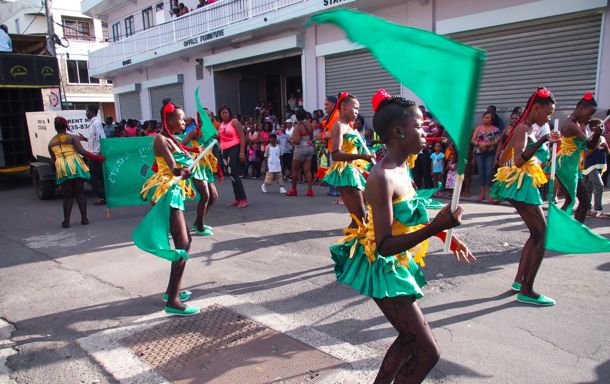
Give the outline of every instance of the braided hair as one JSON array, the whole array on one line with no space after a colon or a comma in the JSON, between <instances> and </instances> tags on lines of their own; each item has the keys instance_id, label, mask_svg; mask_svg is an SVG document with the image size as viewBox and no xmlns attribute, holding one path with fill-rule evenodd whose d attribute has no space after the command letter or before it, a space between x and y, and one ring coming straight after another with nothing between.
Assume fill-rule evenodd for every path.
<instances>
[{"instance_id":1,"label":"braided hair","mask_svg":"<svg viewBox=\"0 0 610 384\"><path fill-rule=\"evenodd\" d=\"M392 129L396 125L406 123L408 119L413 117L417 108L417 104L413 101L397 96L390 96L385 90L381 90L373 97L373 105L375 113L373 119L373 124L374 130L379 136L382 142L387 143Z\"/></svg>"},{"instance_id":2,"label":"braided hair","mask_svg":"<svg viewBox=\"0 0 610 384\"><path fill-rule=\"evenodd\" d=\"M176 105L168 99L165 99L163 107L161 109L161 120L163 128L169 139L173 141L186 155L190 156L188 152L178 139L177 139L169 129L168 118L176 116L176 110L182 108Z\"/></svg>"}]
</instances>

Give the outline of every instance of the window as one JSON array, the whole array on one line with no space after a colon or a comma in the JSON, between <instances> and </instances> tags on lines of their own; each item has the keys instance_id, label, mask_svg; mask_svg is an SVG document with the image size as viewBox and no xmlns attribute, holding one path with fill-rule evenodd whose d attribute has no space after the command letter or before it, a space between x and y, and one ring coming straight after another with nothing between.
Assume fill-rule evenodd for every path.
<instances>
[{"instance_id":1,"label":"window","mask_svg":"<svg viewBox=\"0 0 610 384\"><path fill-rule=\"evenodd\" d=\"M106 85L112 85L113 83L113 81L108 79L106 79Z\"/></svg>"},{"instance_id":2,"label":"window","mask_svg":"<svg viewBox=\"0 0 610 384\"><path fill-rule=\"evenodd\" d=\"M108 25L105 21L101 23L102 27L102 37L105 42L109 41L109 34Z\"/></svg>"},{"instance_id":3,"label":"window","mask_svg":"<svg viewBox=\"0 0 610 384\"><path fill-rule=\"evenodd\" d=\"M153 26L153 12L152 7L151 7L144 9L142 12L143 25L143 29L147 29Z\"/></svg>"},{"instance_id":4,"label":"window","mask_svg":"<svg viewBox=\"0 0 610 384\"><path fill-rule=\"evenodd\" d=\"M120 40L121 39L120 32L120 23L116 22L118 23L113 24L112 27L113 42L116 42Z\"/></svg>"},{"instance_id":5,"label":"window","mask_svg":"<svg viewBox=\"0 0 610 384\"><path fill-rule=\"evenodd\" d=\"M124 23L125 21L125 37L128 37L134 34L135 29L134 26L134 17L132 16L127 17L129 18L125 18Z\"/></svg>"},{"instance_id":6,"label":"window","mask_svg":"<svg viewBox=\"0 0 610 384\"><path fill-rule=\"evenodd\" d=\"M74 84L88 84L90 83L99 84L99 79L95 78L90 78L88 72L88 62L81 60L67 60L68 82Z\"/></svg>"},{"instance_id":7,"label":"window","mask_svg":"<svg viewBox=\"0 0 610 384\"><path fill-rule=\"evenodd\" d=\"M63 30L64 37L67 39L77 40L94 41L95 37L93 33L93 29L92 25L91 20L83 19L72 19L62 18Z\"/></svg>"}]
</instances>

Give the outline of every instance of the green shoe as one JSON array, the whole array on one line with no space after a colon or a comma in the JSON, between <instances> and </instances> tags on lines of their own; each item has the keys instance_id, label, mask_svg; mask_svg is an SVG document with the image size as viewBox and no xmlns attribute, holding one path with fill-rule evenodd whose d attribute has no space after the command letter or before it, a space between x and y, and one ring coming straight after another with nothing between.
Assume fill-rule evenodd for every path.
<instances>
[{"instance_id":1,"label":"green shoe","mask_svg":"<svg viewBox=\"0 0 610 384\"><path fill-rule=\"evenodd\" d=\"M194 315L200 312L200 308L198 307L191 306L187 305L184 310L182 310L166 306L164 308L165 313L173 315L182 316L189 316Z\"/></svg>"},{"instance_id":2,"label":"green shoe","mask_svg":"<svg viewBox=\"0 0 610 384\"><path fill-rule=\"evenodd\" d=\"M522 286L523 285L517 282L513 282L511 286L511 290L516 292L520 292Z\"/></svg>"},{"instance_id":3,"label":"green shoe","mask_svg":"<svg viewBox=\"0 0 610 384\"><path fill-rule=\"evenodd\" d=\"M179 297L181 302L184 302L189 300L193 292L186 290L180 292ZM168 294L166 292L163 297L163 299L166 303L169 298Z\"/></svg>"},{"instance_id":4,"label":"green shoe","mask_svg":"<svg viewBox=\"0 0 610 384\"><path fill-rule=\"evenodd\" d=\"M211 231L213 228L212 226L204 225L203 224L204 229L207 229ZM191 229L193 230L197 230L197 226L196 225L192 225Z\"/></svg>"},{"instance_id":5,"label":"green shoe","mask_svg":"<svg viewBox=\"0 0 610 384\"><path fill-rule=\"evenodd\" d=\"M204 227L204 231L199 231L196 229L194 230L195 234L199 235L200 236L210 236L214 235L212 231L209 229Z\"/></svg>"},{"instance_id":6,"label":"green shoe","mask_svg":"<svg viewBox=\"0 0 610 384\"><path fill-rule=\"evenodd\" d=\"M517 301L523 303L536 305L541 306L552 306L556 304L555 300L552 299L541 294L540 294L538 298L535 298L527 296L522 294L518 294L517 297Z\"/></svg>"}]
</instances>

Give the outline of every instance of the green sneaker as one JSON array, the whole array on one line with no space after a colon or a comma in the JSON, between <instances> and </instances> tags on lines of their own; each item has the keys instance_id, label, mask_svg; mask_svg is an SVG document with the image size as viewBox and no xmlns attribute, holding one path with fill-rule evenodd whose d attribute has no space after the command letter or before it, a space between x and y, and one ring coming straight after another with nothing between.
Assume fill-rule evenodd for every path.
<instances>
[{"instance_id":1,"label":"green sneaker","mask_svg":"<svg viewBox=\"0 0 610 384\"><path fill-rule=\"evenodd\" d=\"M194 231L196 235L203 236L211 236L215 234L209 229L204 227L204 231L198 231L196 228Z\"/></svg>"},{"instance_id":2,"label":"green sneaker","mask_svg":"<svg viewBox=\"0 0 610 384\"><path fill-rule=\"evenodd\" d=\"M165 313L178 316L189 316L194 315L200 312L200 308L198 307L191 306L187 305L184 310L182 310L166 306L164 308Z\"/></svg>"},{"instance_id":3,"label":"green sneaker","mask_svg":"<svg viewBox=\"0 0 610 384\"><path fill-rule=\"evenodd\" d=\"M213 228L212 226L204 225L203 224L204 229L207 229L211 231ZM193 230L197 230L197 226L196 225L192 225L191 229Z\"/></svg>"},{"instance_id":4,"label":"green sneaker","mask_svg":"<svg viewBox=\"0 0 610 384\"><path fill-rule=\"evenodd\" d=\"M180 292L179 297L181 302L184 302L189 300L193 292L186 290ZM163 296L163 299L166 303L169 298L168 294L166 292Z\"/></svg>"},{"instance_id":5,"label":"green sneaker","mask_svg":"<svg viewBox=\"0 0 610 384\"><path fill-rule=\"evenodd\" d=\"M538 298L535 298L521 294L517 294L517 301L523 303L536 305L541 306L552 306L556 304L556 301L551 298L545 296L541 294L540 294Z\"/></svg>"},{"instance_id":6,"label":"green sneaker","mask_svg":"<svg viewBox=\"0 0 610 384\"><path fill-rule=\"evenodd\" d=\"M520 292L522 286L523 285L517 282L513 282L511 286L511 290L516 292Z\"/></svg>"}]
</instances>

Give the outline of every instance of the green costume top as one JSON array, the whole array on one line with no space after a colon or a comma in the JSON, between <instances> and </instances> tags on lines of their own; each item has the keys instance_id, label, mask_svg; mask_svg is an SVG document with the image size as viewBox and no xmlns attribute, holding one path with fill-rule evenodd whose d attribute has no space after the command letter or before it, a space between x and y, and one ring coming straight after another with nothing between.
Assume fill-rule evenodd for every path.
<instances>
[{"instance_id":1,"label":"green costume top","mask_svg":"<svg viewBox=\"0 0 610 384\"><path fill-rule=\"evenodd\" d=\"M550 152L546 143L537 149L533 157L520 167L516 167L514 160L514 150L513 148L512 165L499 168L495 176L491 191L491 197L501 200L506 200L510 199L521 202L534 205L541 205L543 204L538 187L548 182L548 180L541 166L541 162L546 162L550 157ZM534 138L530 136L530 143L528 143L528 147L536 144Z\"/></svg>"},{"instance_id":2,"label":"green costume top","mask_svg":"<svg viewBox=\"0 0 610 384\"><path fill-rule=\"evenodd\" d=\"M327 170L323 181L332 186L339 187L347 186L356 188L364 191L366 180L363 174L370 166L370 162L360 159L348 161L333 161L333 163ZM343 135L343 139L341 147L342 152L350 154L361 154L365 153L362 143L357 132L349 132Z\"/></svg>"},{"instance_id":3,"label":"green costume top","mask_svg":"<svg viewBox=\"0 0 610 384\"><path fill-rule=\"evenodd\" d=\"M218 162L216 157L211 150L197 163L193 169L192 175L193 179L198 180L202 180L208 183L211 183L215 181L215 172L218 166ZM197 139L191 140L191 146L195 147L199 147L201 145ZM193 159L197 157L200 153L192 153Z\"/></svg>"},{"instance_id":4,"label":"green costume top","mask_svg":"<svg viewBox=\"0 0 610 384\"><path fill-rule=\"evenodd\" d=\"M188 251L181 249L174 249L170 246L168 234L171 228L170 219L171 208L184 210L184 201L186 197L193 198L195 194L191 186L190 179L176 182L175 177L162 156L154 156L158 166L158 171L145 182L142 188L141 197L150 200L154 205L137 227L132 234L132 239L137 247L156 256L175 262L182 258L188 259ZM193 160L182 151L174 151L172 155L178 168L190 166Z\"/></svg>"},{"instance_id":5,"label":"green costume top","mask_svg":"<svg viewBox=\"0 0 610 384\"><path fill-rule=\"evenodd\" d=\"M153 203L157 203L167 192L171 193L172 197L170 201L170 206L184 211L184 200L187 198L195 198L195 193L191 185L190 179L175 182L175 176L162 156L155 156L155 160L158 166L158 171L149 178L143 185L140 194L143 200L149 200ZM189 167L194 161L182 151L174 151L172 154L177 168ZM177 186L177 188L172 187Z\"/></svg>"},{"instance_id":6,"label":"green costume top","mask_svg":"<svg viewBox=\"0 0 610 384\"><path fill-rule=\"evenodd\" d=\"M90 178L89 169L83 159L70 141L70 134L62 133L55 136L49 144L55 157L56 184L59 185L68 180L77 178L88 179Z\"/></svg>"},{"instance_id":7,"label":"green costume top","mask_svg":"<svg viewBox=\"0 0 610 384\"><path fill-rule=\"evenodd\" d=\"M420 299L423 295L421 289L426 283L425 277L418 265L425 266L424 257L427 250L428 240L420 243L411 250L392 256L382 256L377 253L374 230L372 207L369 206L368 217L368 222L362 223L357 220L359 227L354 229L350 228L343 230L346 236L341 243L330 247L331 256L335 264L335 272L337 279L340 283L347 284L361 293L373 298L378 298L402 296L414 296ZM417 231L428 224L428 215L426 209L431 201L417 196L415 191L411 186L409 192L393 200L393 212L392 235L397 236Z\"/></svg>"},{"instance_id":8,"label":"green costume top","mask_svg":"<svg viewBox=\"0 0 610 384\"><path fill-rule=\"evenodd\" d=\"M582 141L577 139L574 137L562 137L561 145L557 155L556 177L557 177L571 197L571 201L566 210L567 214L571 214L576 201L577 186L579 179L583 179L582 171L580 167L583 156L583 151L586 147L587 140Z\"/></svg>"}]
</instances>

